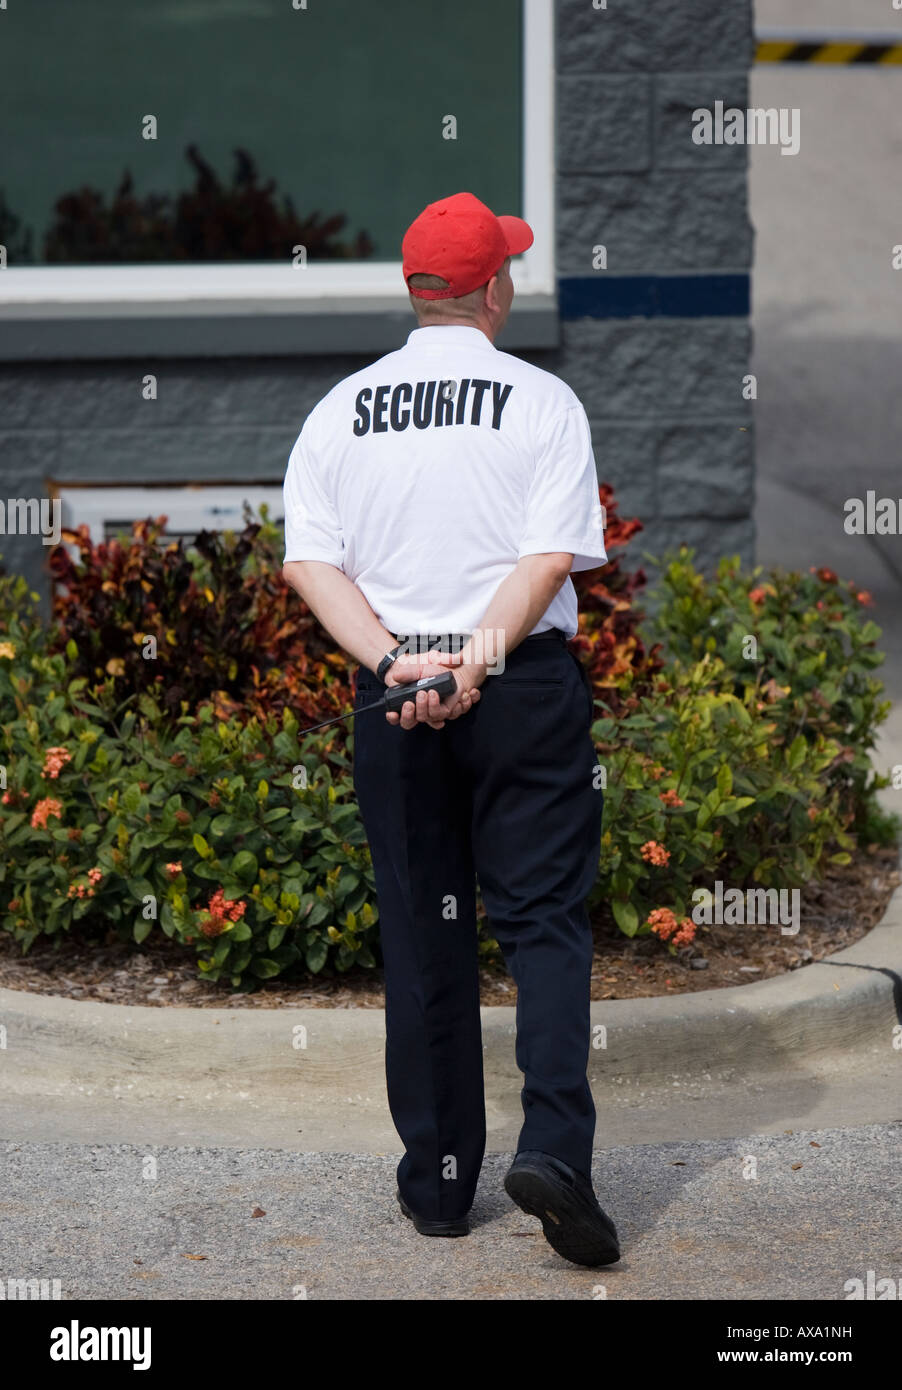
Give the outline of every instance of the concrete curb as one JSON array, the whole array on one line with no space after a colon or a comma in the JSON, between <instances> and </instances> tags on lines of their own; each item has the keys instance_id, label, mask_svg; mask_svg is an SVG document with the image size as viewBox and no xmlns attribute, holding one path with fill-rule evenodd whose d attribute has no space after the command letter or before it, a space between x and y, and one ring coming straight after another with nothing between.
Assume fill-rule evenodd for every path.
<instances>
[{"instance_id":1,"label":"concrete curb","mask_svg":"<svg viewBox=\"0 0 902 1390\"><path fill-rule=\"evenodd\" d=\"M300 1081L311 1100L341 1093L382 1090L384 1083L384 1015L382 1010L308 1009L239 1012L233 1009L154 1008L77 1001L0 989L0 1023L6 1027L5 1050L0 1050L4 1093L61 1095L75 1088L137 1099L259 1097L296 1102ZM861 1049L892 1047L895 1027L902 1022L902 887L896 891L881 922L855 945L785 976L748 985L675 997L598 1002L592 1005L593 1042L588 1072L594 1084L738 1071L745 1075L763 1074L788 1065L837 1066ZM482 1009L486 1080L520 1085L514 1054L515 1012L511 1006Z\"/></svg>"}]
</instances>

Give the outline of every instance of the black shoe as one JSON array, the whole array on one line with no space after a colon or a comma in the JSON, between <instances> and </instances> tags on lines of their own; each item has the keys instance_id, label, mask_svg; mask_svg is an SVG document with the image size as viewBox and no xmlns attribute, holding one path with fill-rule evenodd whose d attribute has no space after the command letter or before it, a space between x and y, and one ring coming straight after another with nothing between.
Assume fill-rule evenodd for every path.
<instances>
[{"instance_id":1,"label":"black shoe","mask_svg":"<svg viewBox=\"0 0 902 1390\"><path fill-rule=\"evenodd\" d=\"M407 1205L398 1190L397 1198L404 1215L412 1220L415 1228L420 1234L431 1236L441 1236L452 1237L465 1236L470 1233L469 1220L467 1216L451 1220L441 1221L426 1220L414 1214Z\"/></svg>"},{"instance_id":2,"label":"black shoe","mask_svg":"<svg viewBox=\"0 0 902 1390\"><path fill-rule=\"evenodd\" d=\"M590 1181L561 1160L537 1151L525 1151L517 1154L503 1182L506 1192L524 1212L541 1219L544 1237L559 1255L574 1263L590 1266L614 1264L621 1257L615 1225L598 1204Z\"/></svg>"}]
</instances>

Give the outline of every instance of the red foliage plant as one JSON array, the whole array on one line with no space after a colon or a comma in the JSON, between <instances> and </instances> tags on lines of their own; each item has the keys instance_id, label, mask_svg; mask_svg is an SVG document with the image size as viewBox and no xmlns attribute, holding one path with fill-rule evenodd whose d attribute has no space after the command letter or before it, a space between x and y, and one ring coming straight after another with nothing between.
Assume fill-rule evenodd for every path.
<instances>
[{"instance_id":1,"label":"red foliage plant","mask_svg":"<svg viewBox=\"0 0 902 1390\"><path fill-rule=\"evenodd\" d=\"M614 714L631 707L663 665L659 644L647 650L638 631L643 614L634 601L647 582L644 570L626 571L623 566L621 552L636 534L643 529L641 520L620 518L611 486L603 483L599 489L600 502L605 509L605 548L610 561L601 569L577 572L573 577L579 603L579 629L570 646L587 670L596 698Z\"/></svg>"},{"instance_id":2,"label":"red foliage plant","mask_svg":"<svg viewBox=\"0 0 902 1390\"><path fill-rule=\"evenodd\" d=\"M76 559L63 544L51 551L50 568L55 584L52 647L71 653L73 673L94 683L114 678L125 695L133 691L150 691L174 715L210 700L217 718L279 717L288 707L303 727L345 712L352 705L354 661L339 649L312 612L281 577L281 531L271 524L249 521L241 532L202 532L194 539L192 556L181 541L163 541L164 517L133 522L130 537L93 543L85 526L63 533L63 540L79 551ZM649 679L661 666L656 647L648 654L637 632L641 615L633 600L646 581L643 571L627 572L618 553L601 569L574 576L581 607L579 632L570 645L589 673L597 698L615 712L621 707L623 690ZM610 487L603 485L599 493L606 510L607 552L621 551L641 527L640 521L619 518Z\"/></svg>"}]
</instances>

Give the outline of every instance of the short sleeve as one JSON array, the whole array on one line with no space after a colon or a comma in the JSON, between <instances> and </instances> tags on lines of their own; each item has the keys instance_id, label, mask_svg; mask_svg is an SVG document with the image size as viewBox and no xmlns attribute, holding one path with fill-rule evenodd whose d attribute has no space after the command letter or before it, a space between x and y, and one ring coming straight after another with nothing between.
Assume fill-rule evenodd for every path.
<instances>
[{"instance_id":1,"label":"short sleeve","mask_svg":"<svg viewBox=\"0 0 902 1390\"><path fill-rule=\"evenodd\" d=\"M307 438L303 430L290 455L283 487L285 537L285 563L296 561L322 561L341 568L344 548L341 528L335 507L328 495Z\"/></svg>"},{"instance_id":2,"label":"short sleeve","mask_svg":"<svg viewBox=\"0 0 902 1390\"><path fill-rule=\"evenodd\" d=\"M603 533L603 518L589 424L582 406L577 403L557 413L549 423L539 442L534 475L527 498L525 532L519 547L518 558L532 554L555 552L573 553L572 571L593 569L607 562Z\"/></svg>"}]
</instances>

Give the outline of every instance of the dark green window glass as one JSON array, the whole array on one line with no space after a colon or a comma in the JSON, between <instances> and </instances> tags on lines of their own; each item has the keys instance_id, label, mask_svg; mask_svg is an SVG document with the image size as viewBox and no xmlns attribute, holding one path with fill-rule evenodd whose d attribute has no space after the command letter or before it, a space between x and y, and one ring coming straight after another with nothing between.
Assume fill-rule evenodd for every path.
<instances>
[{"instance_id":1,"label":"dark green window glass","mask_svg":"<svg viewBox=\"0 0 902 1390\"><path fill-rule=\"evenodd\" d=\"M0 15L0 236L10 264L290 260L294 245L305 245L309 261L338 258L397 260L403 229L426 203L466 188L500 212L522 212L522 21L520 0L308 0L306 10L286 0L13 0ZM443 138L449 115L457 120L457 139Z\"/></svg>"}]
</instances>

